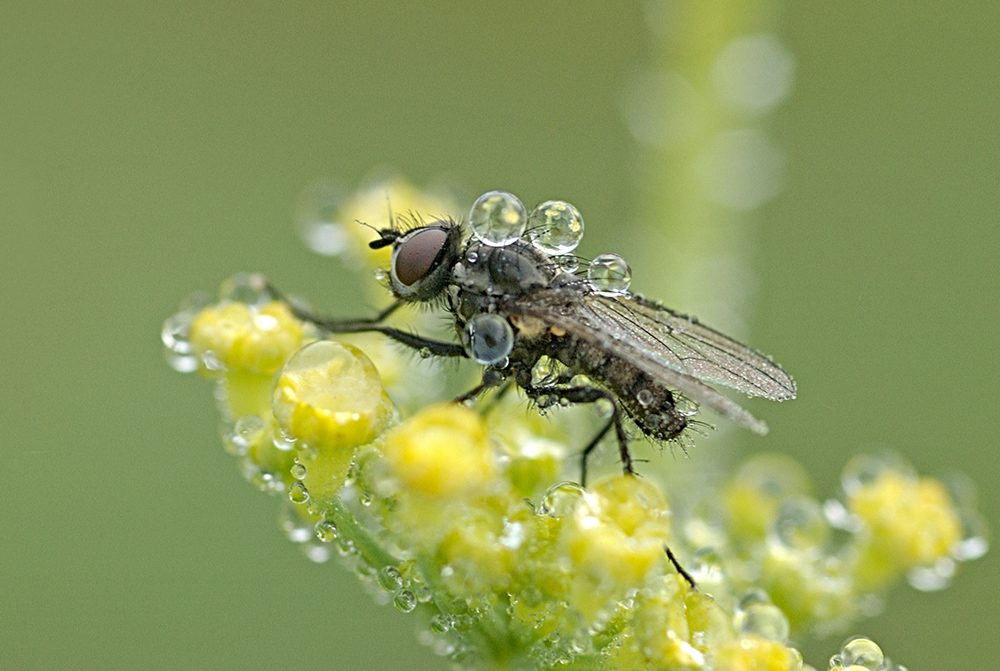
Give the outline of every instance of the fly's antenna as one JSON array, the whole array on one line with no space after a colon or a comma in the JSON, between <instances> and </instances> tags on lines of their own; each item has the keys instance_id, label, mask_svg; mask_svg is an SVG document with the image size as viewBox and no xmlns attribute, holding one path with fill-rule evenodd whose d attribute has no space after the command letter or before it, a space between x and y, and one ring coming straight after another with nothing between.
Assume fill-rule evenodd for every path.
<instances>
[{"instance_id":1,"label":"fly's antenna","mask_svg":"<svg viewBox=\"0 0 1000 671\"><path fill-rule=\"evenodd\" d=\"M379 229L365 222L356 219L356 223L369 228L378 234L379 238L368 243L369 248L375 250L391 245L396 239L400 237L400 233L393 228Z\"/></svg>"}]
</instances>

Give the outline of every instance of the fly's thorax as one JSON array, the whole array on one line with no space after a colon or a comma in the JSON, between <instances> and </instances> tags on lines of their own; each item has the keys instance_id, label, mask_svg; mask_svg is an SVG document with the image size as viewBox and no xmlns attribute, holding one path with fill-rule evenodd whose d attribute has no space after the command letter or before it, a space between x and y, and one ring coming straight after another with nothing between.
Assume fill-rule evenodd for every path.
<instances>
[{"instance_id":1,"label":"fly's thorax","mask_svg":"<svg viewBox=\"0 0 1000 671\"><path fill-rule=\"evenodd\" d=\"M464 292L498 297L520 295L549 286L559 272L548 256L529 245L520 241L502 247L488 246L472 239L466 246L463 253L455 264L452 273L452 281Z\"/></svg>"}]
</instances>

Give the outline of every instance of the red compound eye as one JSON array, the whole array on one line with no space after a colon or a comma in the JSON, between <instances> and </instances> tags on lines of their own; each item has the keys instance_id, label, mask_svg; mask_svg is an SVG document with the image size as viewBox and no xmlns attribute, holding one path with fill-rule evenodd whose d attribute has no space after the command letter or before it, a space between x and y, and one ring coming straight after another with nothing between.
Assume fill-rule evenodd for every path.
<instances>
[{"instance_id":1,"label":"red compound eye","mask_svg":"<svg viewBox=\"0 0 1000 671\"><path fill-rule=\"evenodd\" d=\"M425 277L432 267L436 259L444 246L448 236L446 231L440 228L429 227L414 232L401 242L393 262L393 269L397 279L404 285L410 286Z\"/></svg>"}]
</instances>

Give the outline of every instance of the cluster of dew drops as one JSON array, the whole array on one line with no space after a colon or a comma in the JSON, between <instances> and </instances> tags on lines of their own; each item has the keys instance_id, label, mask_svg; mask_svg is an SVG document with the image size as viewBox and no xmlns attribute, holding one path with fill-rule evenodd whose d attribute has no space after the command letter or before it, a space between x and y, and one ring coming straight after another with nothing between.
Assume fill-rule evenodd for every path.
<instances>
[{"instance_id":1,"label":"cluster of dew drops","mask_svg":"<svg viewBox=\"0 0 1000 671\"><path fill-rule=\"evenodd\" d=\"M560 267L569 272L577 271L578 259L572 253L581 241L584 233L584 221L576 207L564 201L552 200L541 203L529 213L519 199L510 192L492 191L481 195L472 206L469 217L469 224L473 234L483 244L498 247L506 246L524 238L538 249L553 258ZM601 254L589 263L587 274L588 280L595 290L611 295L627 293L631 280L631 272L626 260L615 254Z\"/></svg>"},{"instance_id":2,"label":"cluster of dew drops","mask_svg":"<svg viewBox=\"0 0 1000 671\"><path fill-rule=\"evenodd\" d=\"M574 274L579 270L579 258L572 253L582 240L584 232L583 218L577 208L565 201L551 200L542 203L528 213L519 199L511 193L500 191L490 191L479 197L472 206L469 217L469 225L475 238L484 244L493 247L504 247L523 239L548 256L563 271ZM471 358L481 364L504 367L506 358L513 346L514 335L511 326L503 317L488 313L475 315L468 323L463 333L463 345ZM587 270L587 280L594 291L611 296L627 293L631 280L631 272L626 260L615 254L602 254L590 261ZM467 261L474 263L477 252L468 251Z\"/></svg>"}]
</instances>

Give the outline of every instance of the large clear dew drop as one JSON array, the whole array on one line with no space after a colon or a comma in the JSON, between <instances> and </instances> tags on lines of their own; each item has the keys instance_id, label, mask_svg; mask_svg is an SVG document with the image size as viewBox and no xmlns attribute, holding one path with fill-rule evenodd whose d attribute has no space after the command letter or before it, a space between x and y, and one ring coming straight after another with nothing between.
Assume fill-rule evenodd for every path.
<instances>
[{"instance_id":1,"label":"large clear dew drop","mask_svg":"<svg viewBox=\"0 0 1000 671\"><path fill-rule=\"evenodd\" d=\"M470 227L475 237L486 245L499 247L508 245L516 241L524 234L527 224L527 213L521 201L511 193L499 191L490 191L477 198L471 209L469 219Z\"/></svg>"},{"instance_id":2,"label":"large clear dew drop","mask_svg":"<svg viewBox=\"0 0 1000 671\"><path fill-rule=\"evenodd\" d=\"M601 293L611 295L622 294L628 291L631 281L631 271L626 261L617 254L602 254L592 260L588 269L588 278L592 286Z\"/></svg>"},{"instance_id":3,"label":"large clear dew drop","mask_svg":"<svg viewBox=\"0 0 1000 671\"><path fill-rule=\"evenodd\" d=\"M474 360L483 365L496 365L505 361L513 347L514 335L511 327L507 320L498 315L487 313L477 315L470 319L462 333L462 341L467 354Z\"/></svg>"},{"instance_id":4,"label":"large clear dew drop","mask_svg":"<svg viewBox=\"0 0 1000 671\"><path fill-rule=\"evenodd\" d=\"M579 245L584 233L584 221L579 211L572 205L563 201L546 201L535 208L528 217L527 232L531 243L537 248L550 255L562 255L571 252Z\"/></svg>"}]
</instances>

